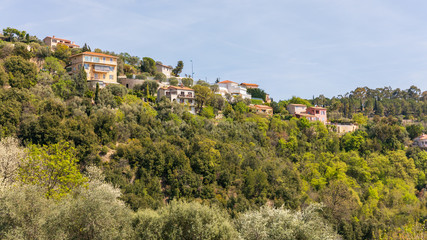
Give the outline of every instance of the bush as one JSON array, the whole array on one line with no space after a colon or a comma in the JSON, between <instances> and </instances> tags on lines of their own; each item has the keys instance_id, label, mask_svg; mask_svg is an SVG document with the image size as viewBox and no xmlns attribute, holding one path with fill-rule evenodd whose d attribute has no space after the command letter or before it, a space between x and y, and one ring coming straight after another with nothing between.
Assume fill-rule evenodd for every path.
<instances>
[{"instance_id":1,"label":"bush","mask_svg":"<svg viewBox=\"0 0 427 240\"><path fill-rule=\"evenodd\" d=\"M285 209L283 207L279 208L273 208L266 206L260 208L260 210L250 211L243 214L236 220L236 228L243 238L248 240L279 239L288 240L299 239L317 239L321 240L330 239L339 239L337 234L333 230L320 215L319 212L322 208L320 204L314 204L299 212Z\"/></svg>"},{"instance_id":2,"label":"bush","mask_svg":"<svg viewBox=\"0 0 427 240\"><path fill-rule=\"evenodd\" d=\"M161 209L156 212L152 210L140 210L133 219L133 225L135 229L136 237L140 239L238 239L238 234L233 227L228 218L227 214L216 207L208 207L195 202L190 203L178 201L173 201L168 206Z\"/></svg>"},{"instance_id":3,"label":"bush","mask_svg":"<svg viewBox=\"0 0 427 240\"><path fill-rule=\"evenodd\" d=\"M203 108L200 114L201 114L201 116L208 118L214 118L215 116L213 107L209 106L207 106Z\"/></svg>"}]
</instances>

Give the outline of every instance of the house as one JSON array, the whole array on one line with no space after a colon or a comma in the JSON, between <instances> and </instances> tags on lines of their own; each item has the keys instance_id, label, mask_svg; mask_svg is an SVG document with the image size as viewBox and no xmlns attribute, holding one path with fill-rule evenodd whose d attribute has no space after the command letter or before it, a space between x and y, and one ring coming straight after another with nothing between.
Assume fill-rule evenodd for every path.
<instances>
[{"instance_id":1,"label":"house","mask_svg":"<svg viewBox=\"0 0 427 240\"><path fill-rule=\"evenodd\" d=\"M165 96L173 102L174 101L183 104L187 105L189 108L190 113L195 114L195 93L193 89L187 87L169 86L167 87L162 87L158 89L157 96L157 101L161 101L159 100L164 96Z\"/></svg>"},{"instance_id":2,"label":"house","mask_svg":"<svg viewBox=\"0 0 427 240\"><path fill-rule=\"evenodd\" d=\"M62 44L67 46L70 48L79 48L80 46L75 44L75 42L73 42L70 40L58 38L54 37L56 36L49 37L50 36L46 37L43 40L44 43L52 48L57 46L57 44Z\"/></svg>"},{"instance_id":3,"label":"house","mask_svg":"<svg viewBox=\"0 0 427 240\"><path fill-rule=\"evenodd\" d=\"M158 62L156 64L157 71L162 73L165 74L167 78L171 78L172 76L172 71L173 67L164 65Z\"/></svg>"},{"instance_id":4,"label":"house","mask_svg":"<svg viewBox=\"0 0 427 240\"><path fill-rule=\"evenodd\" d=\"M91 87L95 87L98 82L101 88L108 84L118 84L117 79L117 61L118 57L105 54L101 53L88 52L84 52L79 54L73 55L70 57L71 65L71 73L77 73L81 67L84 67L87 75L87 80Z\"/></svg>"},{"instance_id":5,"label":"house","mask_svg":"<svg viewBox=\"0 0 427 240\"><path fill-rule=\"evenodd\" d=\"M244 99L251 99L251 95L247 93L247 91L246 87L239 85L238 83L227 80L220 82L217 83L218 87L218 92L216 93L221 94L224 98L227 93L234 97L235 96L240 96Z\"/></svg>"},{"instance_id":6,"label":"house","mask_svg":"<svg viewBox=\"0 0 427 240\"><path fill-rule=\"evenodd\" d=\"M305 112L306 112L307 107L305 106L307 105L301 104L288 104L287 109L289 113L293 115L295 114L299 114Z\"/></svg>"},{"instance_id":7,"label":"house","mask_svg":"<svg viewBox=\"0 0 427 240\"><path fill-rule=\"evenodd\" d=\"M327 109L322 107L316 107L318 106L312 107L308 107L307 109L306 105L300 104L288 104L287 108L290 114L292 114L298 118L304 117L310 121L319 121L325 124L327 123Z\"/></svg>"},{"instance_id":8,"label":"house","mask_svg":"<svg viewBox=\"0 0 427 240\"><path fill-rule=\"evenodd\" d=\"M422 135L418 137L413 140L413 145L416 146L417 146L421 148L427 148L427 134L422 134Z\"/></svg>"},{"instance_id":9,"label":"house","mask_svg":"<svg viewBox=\"0 0 427 240\"><path fill-rule=\"evenodd\" d=\"M262 114L272 116L273 114L273 108L269 106L263 105L252 105L252 103L249 107L256 113L258 114Z\"/></svg>"},{"instance_id":10,"label":"house","mask_svg":"<svg viewBox=\"0 0 427 240\"><path fill-rule=\"evenodd\" d=\"M257 88L260 86L257 84L245 83L241 83L240 86L242 86L246 88L247 89Z\"/></svg>"},{"instance_id":11,"label":"house","mask_svg":"<svg viewBox=\"0 0 427 240\"><path fill-rule=\"evenodd\" d=\"M315 116L316 120L320 121L325 124L326 124L327 120L327 113L326 115L327 110L326 108L320 107L314 106L316 107L308 107L306 111L307 113Z\"/></svg>"}]
</instances>

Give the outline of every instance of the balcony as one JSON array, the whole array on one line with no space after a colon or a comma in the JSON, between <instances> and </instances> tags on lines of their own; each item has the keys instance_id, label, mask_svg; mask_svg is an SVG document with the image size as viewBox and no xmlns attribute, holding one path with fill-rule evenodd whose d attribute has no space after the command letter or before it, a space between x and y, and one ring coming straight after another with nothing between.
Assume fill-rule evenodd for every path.
<instances>
[{"instance_id":1,"label":"balcony","mask_svg":"<svg viewBox=\"0 0 427 240\"><path fill-rule=\"evenodd\" d=\"M109 72L114 71L114 68L109 66L95 65L94 64L93 71L96 72L101 72L105 73Z\"/></svg>"},{"instance_id":2,"label":"balcony","mask_svg":"<svg viewBox=\"0 0 427 240\"><path fill-rule=\"evenodd\" d=\"M182 98L193 99L194 97L194 95L192 94L185 94L187 95L183 94L181 94L177 95L178 98Z\"/></svg>"}]
</instances>

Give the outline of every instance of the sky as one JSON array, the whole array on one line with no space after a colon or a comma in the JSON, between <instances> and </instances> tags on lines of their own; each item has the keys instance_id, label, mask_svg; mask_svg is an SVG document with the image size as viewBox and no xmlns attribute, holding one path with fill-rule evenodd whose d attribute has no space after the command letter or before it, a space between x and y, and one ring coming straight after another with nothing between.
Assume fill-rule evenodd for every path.
<instances>
[{"instance_id":1,"label":"sky","mask_svg":"<svg viewBox=\"0 0 427 240\"><path fill-rule=\"evenodd\" d=\"M86 43L93 49L98 48L118 53L127 52L133 56L150 57L167 65L175 66L180 59L185 63L182 75L191 74L193 65L194 79L206 80L212 84L217 78L236 82L256 83L276 100L282 100L297 96L310 99L321 94L330 97L341 95L360 87L378 88L388 86L395 88L407 89L414 84L424 92L427 87L427 16L425 12L427 1L417 0L229 0L76 0L61 1L38 0L0 0L0 29L11 27L26 31L42 40L46 35L69 39L82 46Z\"/></svg>"}]
</instances>

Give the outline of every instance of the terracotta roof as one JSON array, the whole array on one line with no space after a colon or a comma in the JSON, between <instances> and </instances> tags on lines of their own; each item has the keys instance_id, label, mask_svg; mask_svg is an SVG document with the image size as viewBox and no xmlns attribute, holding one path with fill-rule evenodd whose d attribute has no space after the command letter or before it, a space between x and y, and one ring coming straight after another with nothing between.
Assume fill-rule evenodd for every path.
<instances>
[{"instance_id":1,"label":"terracotta roof","mask_svg":"<svg viewBox=\"0 0 427 240\"><path fill-rule=\"evenodd\" d=\"M241 83L240 85L254 86L258 87L259 85L258 84L246 83Z\"/></svg>"},{"instance_id":2,"label":"terracotta roof","mask_svg":"<svg viewBox=\"0 0 427 240\"><path fill-rule=\"evenodd\" d=\"M317 117L315 115L304 113L296 113L294 114L298 116L313 117Z\"/></svg>"},{"instance_id":3,"label":"terracotta roof","mask_svg":"<svg viewBox=\"0 0 427 240\"><path fill-rule=\"evenodd\" d=\"M262 109L274 109L272 107L264 105L254 105L254 107Z\"/></svg>"},{"instance_id":4,"label":"terracotta roof","mask_svg":"<svg viewBox=\"0 0 427 240\"><path fill-rule=\"evenodd\" d=\"M80 55L86 55L99 56L106 57L115 58L119 58L115 56L114 56L101 53L88 52L85 52L77 54L70 56L72 57Z\"/></svg>"},{"instance_id":5,"label":"terracotta roof","mask_svg":"<svg viewBox=\"0 0 427 240\"><path fill-rule=\"evenodd\" d=\"M426 140L427 138L427 134L424 134L420 136L416 139L422 140Z\"/></svg>"},{"instance_id":6,"label":"terracotta roof","mask_svg":"<svg viewBox=\"0 0 427 240\"><path fill-rule=\"evenodd\" d=\"M308 107L308 109L315 109L322 110L326 110L326 108L320 107Z\"/></svg>"},{"instance_id":7,"label":"terracotta roof","mask_svg":"<svg viewBox=\"0 0 427 240\"><path fill-rule=\"evenodd\" d=\"M236 83L236 84L238 83L230 81L228 80L224 80L226 81L222 81L218 83Z\"/></svg>"},{"instance_id":8,"label":"terracotta roof","mask_svg":"<svg viewBox=\"0 0 427 240\"><path fill-rule=\"evenodd\" d=\"M302 104L290 104L288 105L299 106L305 106L306 108L306 105Z\"/></svg>"},{"instance_id":9,"label":"terracotta roof","mask_svg":"<svg viewBox=\"0 0 427 240\"><path fill-rule=\"evenodd\" d=\"M58 40L67 41L71 42L71 40L58 38L53 36L52 37L48 36L46 37L49 38L50 38Z\"/></svg>"},{"instance_id":10,"label":"terracotta roof","mask_svg":"<svg viewBox=\"0 0 427 240\"><path fill-rule=\"evenodd\" d=\"M158 65L168 68L173 69L173 67L164 65L162 64L156 63L156 65Z\"/></svg>"},{"instance_id":11,"label":"terracotta roof","mask_svg":"<svg viewBox=\"0 0 427 240\"><path fill-rule=\"evenodd\" d=\"M166 88L162 88L165 89L173 89L186 90L190 90L195 91L193 89L186 87L171 86L170 86Z\"/></svg>"}]
</instances>

